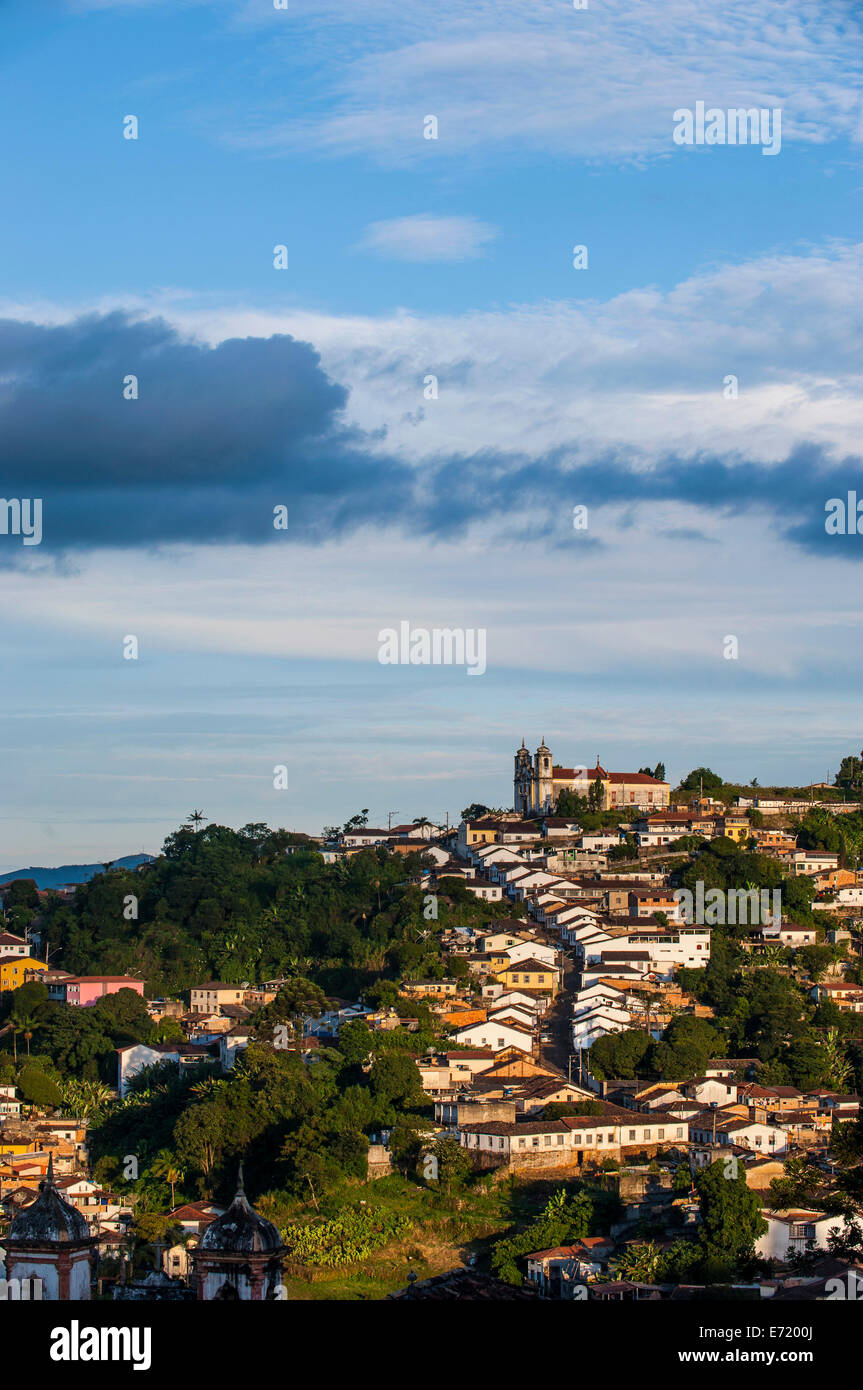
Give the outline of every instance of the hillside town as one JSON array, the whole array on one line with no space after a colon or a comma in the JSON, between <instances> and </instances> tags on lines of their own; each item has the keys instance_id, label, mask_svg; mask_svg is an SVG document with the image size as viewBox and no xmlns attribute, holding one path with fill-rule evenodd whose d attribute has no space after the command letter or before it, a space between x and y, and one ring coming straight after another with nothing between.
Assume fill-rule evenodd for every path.
<instances>
[{"instance_id":1,"label":"hillside town","mask_svg":"<svg viewBox=\"0 0 863 1390\"><path fill-rule=\"evenodd\" d=\"M208 826L196 811L155 860L54 890L15 876L2 885L4 920L0 943L0 1242L9 1296L49 1300L256 1301L315 1295L333 1274L363 1270L379 1298L521 1298L628 1301L731 1297L776 1301L854 1297L863 1283L863 1122L858 1095L863 1074L863 812L846 785L778 795L731 787L703 768L672 789L661 765L634 773L555 765L546 745L515 753L512 809L469 806L457 824L408 823L372 828L365 811L320 835ZM255 897L262 935L245 959L236 953L252 914L239 883ZM466 1211L459 1249L439 1236L455 1210ZM226 965L218 979L194 964L208 953ZM242 978L255 952L271 965L258 979ZM439 1232L434 1255L423 1244L429 1230Z\"/></svg>"}]
</instances>

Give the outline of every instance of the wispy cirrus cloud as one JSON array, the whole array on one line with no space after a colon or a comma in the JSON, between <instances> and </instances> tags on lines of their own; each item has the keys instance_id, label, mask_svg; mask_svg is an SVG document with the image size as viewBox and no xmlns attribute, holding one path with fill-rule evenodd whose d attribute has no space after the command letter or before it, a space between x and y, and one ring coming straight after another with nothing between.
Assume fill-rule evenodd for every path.
<instances>
[{"instance_id":1,"label":"wispy cirrus cloud","mask_svg":"<svg viewBox=\"0 0 863 1390\"><path fill-rule=\"evenodd\" d=\"M368 226L359 246L382 257L411 262L463 261L476 258L484 254L486 248L498 235L497 229L471 216L445 216L425 213L374 222Z\"/></svg>"},{"instance_id":2,"label":"wispy cirrus cloud","mask_svg":"<svg viewBox=\"0 0 863 1390\"><path fill-rule=\"evenodd\" d=\"M398 162L417 160L432 147L422 137L422 122L428 112L439 117L440 137L433 147L439 160L485 150L509 157L515 149L544 150L582 160L626 160L681 153L671 142L672 112L700 100L719 107L782 106L784 140L819 144L841 137L863 139L859 92L863 64L859 10L847 0L807 0L791 7L782 0L728 0L719 8L697 0L606 0L579 12L566 3L537 4L535 0L478 0L468 8L459 0L418 0L413 5L373 0L352 11L339 0L292 0L292 34L272 25L259 31L275 45L320 45L323 103L309 114L293 111L283 120L277 103L239 114L224 139L271 153L302 146ZM337 62L327 62L338 32Z\"/></svg>"}]
</instances>

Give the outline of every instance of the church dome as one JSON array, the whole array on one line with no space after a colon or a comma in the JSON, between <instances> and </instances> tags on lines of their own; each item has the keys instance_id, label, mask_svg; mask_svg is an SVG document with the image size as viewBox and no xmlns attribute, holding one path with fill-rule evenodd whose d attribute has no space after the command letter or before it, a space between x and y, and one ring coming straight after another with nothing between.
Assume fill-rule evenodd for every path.
<instances>
[{"instance_id":1,"label":"church dome","mask_svg":"<svg viewBox=\"0 0 863 1390\"><path fill-rule=\"evenodd\" d=\"M257 1214L246 1200L243 1186L242 1165L240 1165L237 1192L229 1208L208 1226L200 1242L200 1250L215 1253L268 1253L282 1250L283 1243L279 1232L273 1224Z\"/></svg>"},{"instance_id":2,"label":"church dome","mask_svg":"<svg viewBox=\"0 0 863 1390\"><path fill-rule=\"evenodd\" d=\"M39 1184L39 1195L34 1202L21 1210L12 1221L6 1238L9 1243L44 1243L67 1244L85 1241L90 1238L90 1231L85 1217L74 1207L61 1197L54 1183L53 1170L53 1156L50 1156L46 1178Z\"/></svg>"}]
</instances>

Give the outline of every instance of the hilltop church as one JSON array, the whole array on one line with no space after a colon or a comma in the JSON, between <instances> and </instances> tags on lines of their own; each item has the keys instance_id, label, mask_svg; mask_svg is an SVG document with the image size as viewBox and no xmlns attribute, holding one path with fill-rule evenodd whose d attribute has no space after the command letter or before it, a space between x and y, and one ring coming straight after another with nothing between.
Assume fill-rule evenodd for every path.
<instances>
[{"instance_id":1,"label":"hilltop church","mask_svg":"<svg viewBox=\"0 0 863 1390\"><path fill-rule=\"evenodd\" d=\"M618 773L605 771L597 758L596 767L579 766L566 768L554 764L551 753L543 741L532 758L523 741L514 758L514 810L523 815L553 813L560 792L567 790L586 798L597 780L603 789L599 809L650 810L669 807L671 784L643 773Z\"/></svg>"}]
</instances>

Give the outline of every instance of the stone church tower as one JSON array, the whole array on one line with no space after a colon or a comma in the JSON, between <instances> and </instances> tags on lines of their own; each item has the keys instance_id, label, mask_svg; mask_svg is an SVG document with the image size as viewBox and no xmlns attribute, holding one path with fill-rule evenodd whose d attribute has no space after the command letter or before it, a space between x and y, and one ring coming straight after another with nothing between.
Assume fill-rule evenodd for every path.
<instances>
[{"instance_id":1,"label":"stone church tower","mask_svg":"<svg viewBox=\"0 0 863 1390\"><path fill-rule=\"evenodd\" d=\"M51 1155L46 1177L39 1185L39 1196L15 1216L3 1241L7 1280L39 1279L42 1283L42 1299L48 1301L88 1301L91 1296L91 1277L98 1238L91 1235L87 1220L77 1209L62 1198L55 1185Z\"/></svg>"},{"instance_id":2,"label":"stone church tower","mask_svg":"<svg viewBox=\"0 0 863 1390\"><path fill-rule=\"evenodd\" d=\"M237 1192L229 1208L208 1226L194 1255L197 1280L197 1297L199 1301L272 1301L281 1298L282 1266L284 1246L278 1229L254 1211L245 1197L242 1168L240 1163Z\"/></svg>"},{"instance_id":3,"label":"stone church tower","mask_svg":"<svg viewBox=\"0 0 863 1390\"><path fill-rule=\"evenodd\" d=\"M552 810L554 805L553 788L553 767L551 754L543 739L534 757L535 769L534 778L536 803L534 809L539 812L548 812Z\"/></svg>"},{"instance_id":4,"label":"stone church tower","mask_svg":"<svg viewBox=\"0 0 863 1390\"><path fill-rule=\"evenodd\" d=\"M533 778L530 754L523 741L521 747L516 753L514 761L514 793L513 806L515 811L523 815L529 813L532 807L532 788Z\"/></svg>"},{"instance_id":5,"label":"stone church tower","mask_svg":"<svg viewBox=\"0 0 863 1390\"><path fill-rule=\"evenodd\" d=\"M526 815L547 812L553 809L554 803L552 754L543 740L532 759L523 741L514 758L514 810L522 815Z\"/></svg>"}]
</instances>

